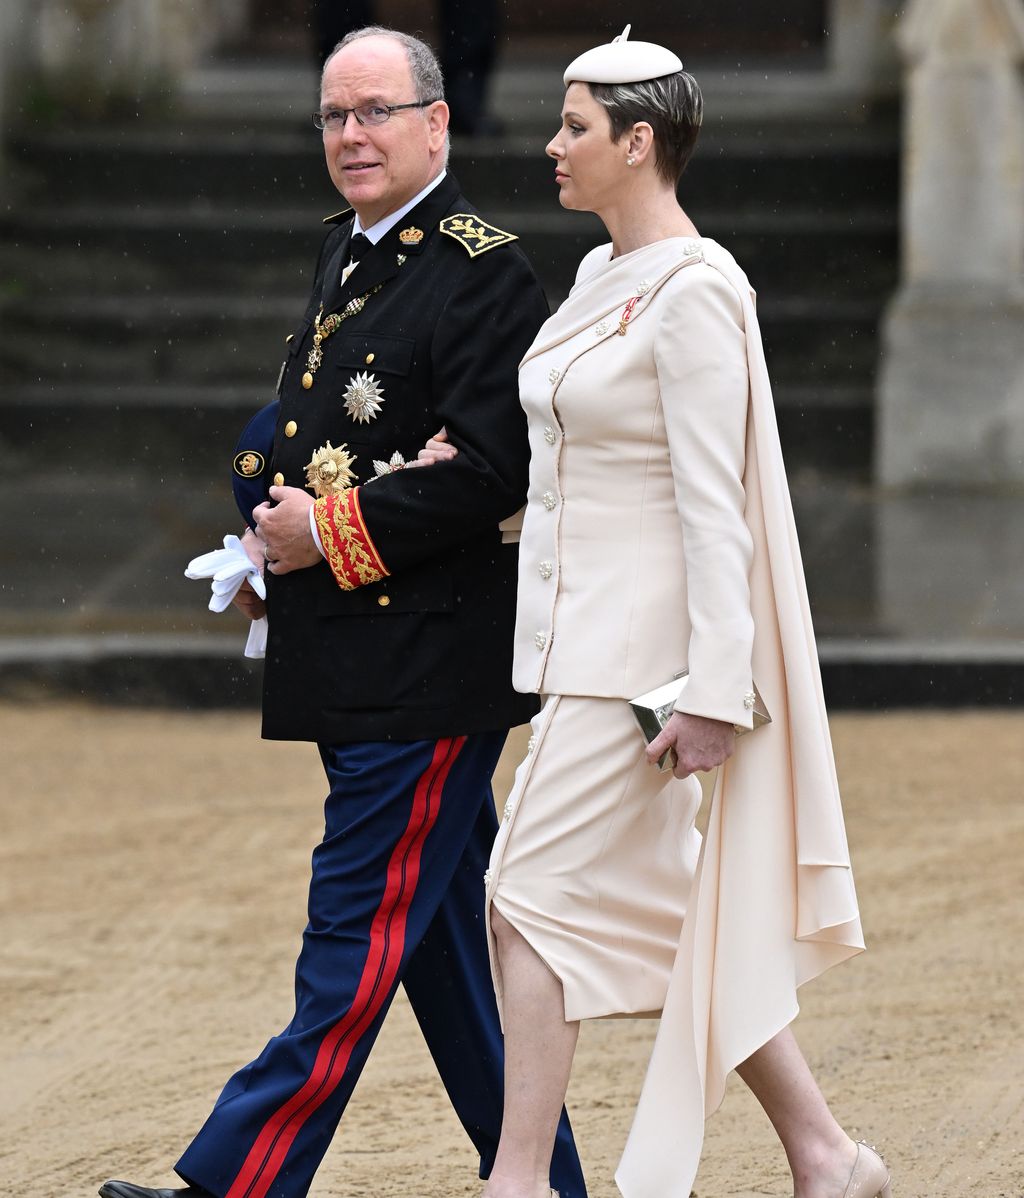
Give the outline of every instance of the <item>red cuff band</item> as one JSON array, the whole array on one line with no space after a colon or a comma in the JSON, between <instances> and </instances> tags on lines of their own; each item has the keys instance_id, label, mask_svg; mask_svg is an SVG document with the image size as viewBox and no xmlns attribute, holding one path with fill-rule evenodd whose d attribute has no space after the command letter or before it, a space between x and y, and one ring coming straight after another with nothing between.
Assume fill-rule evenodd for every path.
<instances>
[{"instance_id":1,"label":"red cuff band","mask_svg":"<svg viewBox=\"0 0 1024 1198\"><path fill-rule=\"evenodd\" d=\"M381 580L389 574L364 523L359 502L359 487L315 500L314 517L328 563L340 588L349 590Z\"/></svg>"}]
</instances>

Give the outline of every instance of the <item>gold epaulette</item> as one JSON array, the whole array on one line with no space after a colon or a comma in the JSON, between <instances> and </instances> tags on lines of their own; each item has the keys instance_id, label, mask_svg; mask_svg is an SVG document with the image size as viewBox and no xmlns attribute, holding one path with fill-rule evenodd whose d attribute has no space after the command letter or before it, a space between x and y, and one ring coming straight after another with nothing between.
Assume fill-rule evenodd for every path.
<instances>
[{"instance_id":1,"label":"gold epaulette","mask_svg":"<svg viewBox=\"0 0 1024 1198\"><path fill-rule=\"evenodd\" d=\"M440 223L440 231L458 241L473 258L493 249L518 239L516 235L501 230L478 217L468 214L454 214L444 218Z\"/></svg>"},{"instance_id":2,"label":"gold epaulette","mask_svg":"<svg viewBox=\"0 0 1024 1198\"><path fill-rule=\"evenodd\" d=\"M348 207L338 212L323 218L322 223L336 223L349 216L352 211L351 207Z\"/></svg>"}]
</instances>

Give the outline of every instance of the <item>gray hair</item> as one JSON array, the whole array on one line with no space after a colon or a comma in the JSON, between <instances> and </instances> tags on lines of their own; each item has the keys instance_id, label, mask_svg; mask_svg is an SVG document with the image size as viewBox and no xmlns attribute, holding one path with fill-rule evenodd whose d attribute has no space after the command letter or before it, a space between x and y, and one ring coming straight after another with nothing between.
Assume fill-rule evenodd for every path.
<instances>
[{"instance_id":1,"label":"gray hair","mask_svg":"<svg viewBox=\"0 0 1024 1198\"><path fill-rule=\"evenodd\" d=\"M673 186L677 183L694 151L703 117L703 100L697 81L686 70L648 80L625 84L588 84L592 97L608 112L612 141L617 141L636 123L645 122L651 125L654 136L655 161L659 174Z\"/></svg>"},{"instance_id":2,"label":"gray hair","mask_svg":"<svg viewBox=\"0 0 1024 1198\"><path fill-rule=\"evenodd\" d=\"M416 95L416 100L421 102L445 99L443 76L438 59L431 47L419 38L391 28L377 25L371 25L350 32L337 44L325 60L324 67L340 50L357 41L370 37L386 37L399 43L405 50Z\"/></svg>"}]
</instances>

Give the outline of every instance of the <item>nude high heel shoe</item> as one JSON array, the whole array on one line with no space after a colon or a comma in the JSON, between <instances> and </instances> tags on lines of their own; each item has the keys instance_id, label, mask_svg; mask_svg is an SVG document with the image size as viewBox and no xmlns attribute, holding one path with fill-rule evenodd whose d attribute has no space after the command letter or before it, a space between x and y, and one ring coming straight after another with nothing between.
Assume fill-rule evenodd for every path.
<instances>
[{"instance_id":1,"label":"nude high heel shoe","mask_svg":"<svg viewBox=\"0 0 1024 1198\"><path fill-rule=\"evenodd\" d=\"M857 1154L849 1181L841 1198L892 1198L891 1181L889 1170L876 1150L862 1141L857 1141Z\"/></svg>"}]
</instances>

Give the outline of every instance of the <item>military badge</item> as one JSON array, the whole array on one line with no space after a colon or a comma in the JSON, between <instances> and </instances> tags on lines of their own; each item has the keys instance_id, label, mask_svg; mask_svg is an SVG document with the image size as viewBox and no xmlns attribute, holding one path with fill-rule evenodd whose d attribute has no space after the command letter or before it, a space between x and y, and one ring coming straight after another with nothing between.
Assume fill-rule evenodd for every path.
<instances>
[{"instance_id":1,"label":"military badge","mask_svg":"<svg viewBox=\"0 0 1024 1198\"><path fill-rule=\"evenodd\" d=\"M423 230L415 227L410 227L400 232L399 237L401 244L408 246L417 245L423 240L424 234Z\"/></svg>"},{"instance_id":2,"label":"military badge","mask_svg":"<svg viewBox=\"0 0 1024 1198\"><path fill-rule=\"evenodd\" d=\"M328 441L326 445L316 450L311 460L306 466L307 487L313 490L318 499L340 493L350 488L357 476L351 468L356 459L355 455L350 455L347 451L347 445L343 444L336 448Z\"/></svg>"},{"instance_id":3,"label":"military badge","mask_svg":"<svg viewBox=\"0 0 1024 1198\"><path fill-rule=\"evenodd\" d=\"M407 464L402 454L396 451L387 462L379 460L373 460L373 465L375 473L374 478L367 480L368 483L374 481L379 478L403 469Z\"/></svg>"},{"instance_id":4,"label":"military badge","mask_svg":"<svg viewBox=\"0 0 1024 1198\"><path fill-rule=\"evenodd\" d=\"M261 473L265 465L265 460L262 454L254 450L243 450L236 454L233 463L233 471L242 478L253 478Z\"/></svg>"},{"instance_id":5,"label":"military badge","mask_svg":"<svg viewBox=\"0 0 1024 1198\"><path fill-rule=\"evenodd\" d=\"M516 235L504 231L475 216L468 214L454 214L443 219L439 226L441 232L459 242L472 258L499 246L518 239Z\"/></svg>"},{"instance_id":6,"label":"military badge","mask_svg":"<svg viewBox=\"0 0 1024 1198\"><path fill-rule=\"evenodd\" d=\"M374 375L364 372L359 372L351 379L344 393L344 406L351 418L359 423L367 423L379 414L383 401L383 391Z\"/></svg>"}]
</instances>

